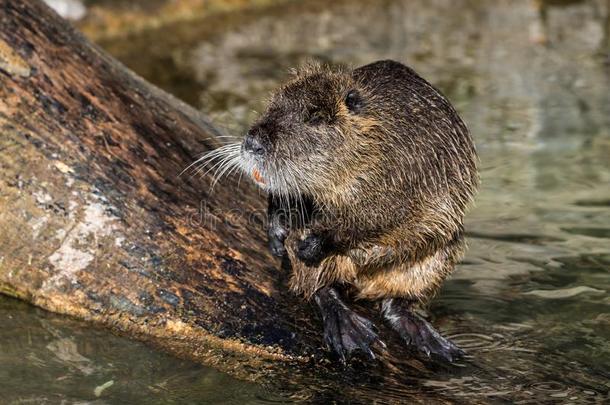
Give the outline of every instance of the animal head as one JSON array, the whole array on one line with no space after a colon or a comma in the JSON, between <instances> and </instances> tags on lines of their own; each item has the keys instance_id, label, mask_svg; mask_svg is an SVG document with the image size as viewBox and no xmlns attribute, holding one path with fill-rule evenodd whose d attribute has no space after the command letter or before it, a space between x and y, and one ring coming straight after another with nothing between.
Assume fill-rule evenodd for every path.
<instances>
[{"instance_id":1,"label":"animal head","mask_svg":"<svg viewBox=\"0 0 610 405\"><path fill-rule=\"evenodd\" d=\"M352 77L351 71L343 69L333 69L316 65L309 65L295 72L293 78L274 93L265 111L249 130L241 146L242 167L262 187L277 194L317 194L345 185L359 170L360 162L365 163L369 144L374 141L374 137L366 137L375 121L367 107L367 93L361 84Z\"/></svg>"}]
</instances>

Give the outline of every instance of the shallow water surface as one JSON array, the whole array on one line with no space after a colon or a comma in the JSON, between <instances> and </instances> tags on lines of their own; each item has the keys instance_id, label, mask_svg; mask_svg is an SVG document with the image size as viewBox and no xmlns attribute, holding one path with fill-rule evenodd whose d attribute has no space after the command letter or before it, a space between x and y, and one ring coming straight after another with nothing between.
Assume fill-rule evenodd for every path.
<instances>
[{"instance_id":1,"label":"shallow water surface","mask_svg":"<svg viewBox=\"0 0 610 405\"><path fill-rule=\"evenodd\" d=\"M97 404L118 403L151 403L155 404L176 403L197 403L204 400L210 403L228 404L239 403L261 403L263 398L273 398L265 390L252 384L236 380L223 373L166 355L142 344L110 334L107 330L94 327L87 323L48 313L16 300L0 297L0 402L21 404L91 403Z\"/></svg>"},{"instance_id":2,"label":"shallow water surface","mask_svg":"<svg viewBox=\"0 0 610 405\"><path fill-rule=\"evenodd\" d=\"M410 398L424 400L430 391L455 402L602 403L608 401L610 374L610 45L610 1L410 1L386 0L377 2L338 2L328 7L317 1L199 21L139 34L127 40L108 41L102 45L143 76L204 110L229 134L239 136L262 108L268 92L286 77L287 69L307 59L356 65L387 57L407 62L447 94L470 127L480 154L482 183L475 207L470 212L466 225L471 250L430 308L435 324L469 353L465 360L434 378L416 382L413 392L395 392L371 386L381 402ZM95 388L109 381L115 382L100 393L100 399L135 401L157 396L157 400L249 402L271 397L260 388L163 355L139 345L6 300L0 302L0 331L1 362L0 391L8 390L10 399L52 398L91 399ZM341 392L328 394L328 398L342 400ZM16 388L15 382L26 380L28 385Z\"/></svg>"}]
</instances>

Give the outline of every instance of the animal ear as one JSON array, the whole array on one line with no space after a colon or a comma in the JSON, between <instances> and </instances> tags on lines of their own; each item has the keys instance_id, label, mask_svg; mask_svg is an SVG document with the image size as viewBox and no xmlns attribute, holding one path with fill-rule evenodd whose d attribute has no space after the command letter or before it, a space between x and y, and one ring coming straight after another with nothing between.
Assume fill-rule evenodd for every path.
<instances>
[{"instance_id":1,"label":"animal ear","mask_svg":"<svg viewBox=\"0 0 610 405\"><path fill-rule=\"evenodd\" d=\"M364 104L360 94L358 90L352 89L347 94L345 98L345 103L347 107L351 112L356 114L360 112Z\"/></svg>"}]
</instances>

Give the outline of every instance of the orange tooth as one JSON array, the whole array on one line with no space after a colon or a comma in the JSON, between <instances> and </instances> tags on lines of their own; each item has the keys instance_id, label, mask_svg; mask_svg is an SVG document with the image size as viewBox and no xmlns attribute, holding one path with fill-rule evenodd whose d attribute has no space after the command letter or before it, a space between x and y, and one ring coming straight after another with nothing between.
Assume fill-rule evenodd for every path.
<instances>
[{"instance_id":1,"label":"orange tooth","mask_svg":"<svg viewBox=\"0 0 610 405\"><path fill-rule=\"evenodd\" d=\"M265 184L262 177L260 173L257 169L253 169L252 174L253 178L258 182L264 184Z\"/></svg>"}]
</instances>

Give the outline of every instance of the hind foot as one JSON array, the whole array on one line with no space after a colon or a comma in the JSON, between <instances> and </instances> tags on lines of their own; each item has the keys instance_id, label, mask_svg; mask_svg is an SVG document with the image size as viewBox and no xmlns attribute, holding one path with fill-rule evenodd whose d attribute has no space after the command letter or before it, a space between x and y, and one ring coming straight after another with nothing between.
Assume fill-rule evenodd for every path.
<instances>
[{"instance_id":1,"label":"hind foot","mask_svg":"<svg viewBox=\"0 0 610 405\"><path fill-rule=\"evenodd\" d=\"M371 321L357 314L348 308L342 301L338 293L334 288L326 287L315 293L315 300L319 307L322 314L324 326L324 338L325 342L330 349L339 356L342 363L344 363L356 352L361 352L371 359L376 359L371 347L376 342L385 348L385 345L374 331L374 326Z\"/></svg>"},{"instance_id":2,"label":"hind foot","mask_svg":"<svg viewBox=\"0 0 610 405\"><path fill-rule=\"evenodd\" d=\"M401 299L384 299L382 305L382 311L384 316L388 321L391 327L406 341L407 345L412 346L429 356L433 355L441 358L448 362L452 362L466 353L449 340L441 335L432 325L412 311L412 301Z\"/></svg>"}]
</instances>

